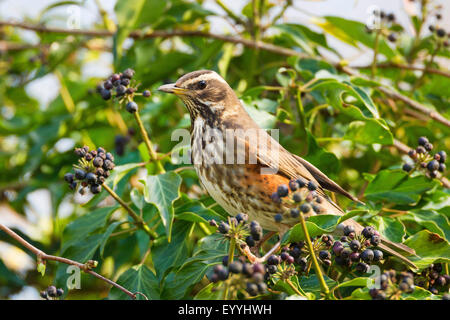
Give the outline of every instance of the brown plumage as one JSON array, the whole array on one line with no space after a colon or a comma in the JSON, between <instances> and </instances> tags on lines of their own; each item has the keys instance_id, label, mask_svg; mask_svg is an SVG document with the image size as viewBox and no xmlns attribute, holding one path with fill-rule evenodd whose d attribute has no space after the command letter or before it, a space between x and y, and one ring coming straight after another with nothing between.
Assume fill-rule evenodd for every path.
<instances>
[{"instance_id":1,"label":"brown plumage","mask_svg":"<svg viewBox=\"0 0 450 320\"><path fill-rule=\"evenodd\" d=\"M343 211L325 194L324 189L344 195L354 201L360 202L310 163L286 150L253 120L242 106L235 93L222 77L210 70L200 70L183 75L175 84L163 85L158 90L175 94L181 98L189 111L191 119L191 143L194 166L202 183L211 196L230 214L235 215L241 212L248 214L250 220L257 220L264 229L284 233L292 226L298 223L298 219L292 218L283 219L282 223L275 223L274 216L287 209L285 204L278 204L272 201L270 197L280 184L288 184L290 180L300 178L315 183L318 187L316 191L318 196L325 201L320 202L321 211L329 214L344 215ZM401 254L414 254L413 250L405 246L383 239L380 248L397 257L412 268L416 266ZM362 231L362 226L350 219L343 223L347 225L352 224L357 232ZM301 188L302 197L306 197L309 192L306 188ZM232 140L234 144L228 150L225 144ZM316 214L312 209L306 216ZM246 161L237 161L242 157ZM230 136L226 136L230 132L234 133Z\"/></svg>"}]
</instances>

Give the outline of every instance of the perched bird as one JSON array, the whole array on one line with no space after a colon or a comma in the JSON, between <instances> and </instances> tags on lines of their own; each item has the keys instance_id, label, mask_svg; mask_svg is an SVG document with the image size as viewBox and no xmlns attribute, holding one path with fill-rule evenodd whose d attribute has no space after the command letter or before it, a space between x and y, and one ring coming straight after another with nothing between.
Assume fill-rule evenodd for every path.
<instances>
[{"instance_id":1,"label":"perched bird","mask_svg":"<svg viewBox=\"0 0 450 320\"><path fill-rule=\"evenodd\" d=\"M279 213L287 210L286 204L272 200L271 196L280 185L288 185L291 180L300 178L307 184L298 191L304 199L313 189L320 201L320 213L343 215L344 211L325 194L324 189L344 195L354 201L359 201L309 162L285 149L253 120L242 106L237 96L225 80L213 70L199 70L184 75L173 84L162 85L158 90L176 95L181 98L190 113L191 123L191 150L194 166L201 182L211 196L230 214L234 216L241 212L247 214L250 220L257 220L265 230L280 232L280 238L291 227L300 221L292 216L276 223L274 217ZM395 256L411 267L416 268L414 264L402 254L414 254L414 250L402 244L398 244L382 238L379 248ZM353 226L356 232L360 232L364 228L353 220L349 219L342 224ZM279 243L262 258L263 260L278 248ZM305 216L317 214L312 208Z\"/></svg>"}]
</instances>

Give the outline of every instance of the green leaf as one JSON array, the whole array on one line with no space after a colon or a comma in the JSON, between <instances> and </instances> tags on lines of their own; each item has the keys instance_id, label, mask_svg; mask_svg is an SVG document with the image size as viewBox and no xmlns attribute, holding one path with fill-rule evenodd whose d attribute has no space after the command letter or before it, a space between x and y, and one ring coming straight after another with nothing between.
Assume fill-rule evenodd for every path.
<instances>
[{"instance_id":1,"label":"green leaf","mask_svg":"<svg viewBox=\"0 0 450 320\"><path fill-rule=\"evenodd\" d=\"M194 224L184 221L177 221L174 225L173 237L171 242L164 241L162 244L154 247L151 252L154 265L157 266L156 271L158 278L162 279L166 273L171 269L182 265L188 256L188 251L187 238L193 225Z\"/></svg>"},{"instance_id":2,"label":"green leaf","mask_svg":"<svg viewBox=\"0 0 450 320\"><path fill-rule=\"evenodd\" d=\"M143 294L150 300L156 300L160 299L160 294L159 281L153 273L149 268L142 264L134 266L126 271L121 275L117 281L117 283L133 293L139 292ZM120 290L114 287L113 286L109 294L109 299L117 300L132 299L127 294ZM137 300L146 300L143 296L138 294L136 297Z\"/></svg>"},{"instance_id":3,"label":"green leaf","mask_svg":"<svg viewBox=\"0 0 450 320\"><path fill-rule=\"evenodd\" d=\"M412 261L421 269L428 267L430 264L439 262L444 263L450 263L450 246L449 242L438 235L438 234L430 232L428 230L424 230L417 233L413 236L407 239L404 244L415 250L417 256L407 257Z\"/></svg>"},{"instance_id":4,"label":"green leaf","mask_svg":"<svg viewBox=\"0 0 450 320\"><path fill-rule=\"evenodd\" d=\"M403 221L413 221L424 227L430 231L438 234L450 241L450 225L447 217L434 210L413 210L405 215L400 216L399 219Z\"/></svg>"},{"instance_id":5,"label":"green leaf","mask_svg":"<svg viewBox=\"0 0 450 320\"><path fill-rule=\"evenodd\" d=\"M115 206L113 207L106 207L97 209L84 215L80 217L68 224L64 230L62 240L63 244L61 250L63 252L70 246L78 241L83 240L90 234L96 230L102 228L106 225L107 221L110 215L119 207Z\"/></svg>"},{"instance_id":6,"label":"green leaf","mask_svg":"<svg viewBox=\"0 0 450 320\"><path fill-rule=\"evenodd\" d=\"M403 242L403 238L406 233L405 226L401 222L393 218L376 216L372 218L374 226L380 234L389 240L394 242L401 243Z\"/></svg>"},{"instance_id":7,"label":"green leaf","mask_svg":"<svg viewBox=\"0 0 450 320\"><path fill-rule=\"evenodd\" d=\"M117 184L121 181L122 178L126 175L132 170L141 166L141 164L139 163L129 163L124 165L116 166L112 172L112 174L108 179L108 181L113 181L112 189L113 188L115 188Z\"/></svg>"},{"instance_id":8,"label":"green leaf","mask_svg":"<svg viewBox=\"0 0 450 320\"><path fill-rule=\"evenodd\" d=\"M210 283L202 289L194 296L194 300L219 300L223 298L223 291L219 290L218 289L219 284L211 283Z\"/></svg>"},{"instance_id":9,"label":"green leaf","mask_svg":"<svg viewBox=\"0 0 450 320\"><path fill-rule=\"evenodd\" d=\"M328 175L338 173L340 168L340 162L334 153L329 152L325 149L319 146L316 140L312 134L307 130L308 140L308 152L304 158L315 166L323 172L327 172Z\"/></svg>"},{"instance_id":10,"label":"green leaf","mask_svg":"<svg viewBox=\"0 0 450 320\"><path fill-rule=\"evenodd\" d=\"M129 33L135 26L146 0L136 0L132 1L124 0L117 0L114 10L115 11L118 23L118 29L117 34L115 38L115 48L120 58L122 54L122 43L127 37Z\"/></svg>"},{"instance_id":11,"label":"green leaf","mask_svg":"<svg viewBox=\"0 0 450 320\"><path fill-rule=\"evenodd\" d=\"M373 180L369 184L365 192L365 197L370 200L377 201L386 201L393 202L397 204L408 204L412 205L418 202L424 193L436 187L439 183L435 180L430 179L424 176L409 177L408 174L401 170L384 170L379 172Z\"/></svg>"},{"instance_id":12,"label":"green leaf","mask_svg":"<svg viewBox=\"0 0 450 320\"><path fill-rule=\"evenodd\" d=\"M314 237L323 234L332 232L336 227L339 222L341 216L337 215L331 215L321 214L323 215L310 216L306 222L306 226L310 237ZM289 242L297 242L305 239L305 235L302 228L300 222L290 229Z\"/></svg>"},{"instance_id":13,"label":"green leaf","mask_svg":"<svg viewBox=\"0 0 450 320\"><path fill-rule=\"evenodd\" d=\"M371 121L354 121L350 123L345 134L343 138L356 142L364 144L370 144L377 143L385 145L393 145L393 136L389 129L386 125L382 126L380 121L373 120Z\"/></svg>"},{"instance_id":14,"label":"green leaf","mask_svg":"<svg viewBox=\"0 0 450 320\"><path fill-rule=\"evenodd\" d=\"M169 243L171 240L171 234L174 215L173 202L180 197L180 187L182 179L177 173L173 171L154 176L152 175L147 177L145 181L144 196L146 202L154 204L158 208L163 224L165 228Z\"/></svg>"}]
</instances>

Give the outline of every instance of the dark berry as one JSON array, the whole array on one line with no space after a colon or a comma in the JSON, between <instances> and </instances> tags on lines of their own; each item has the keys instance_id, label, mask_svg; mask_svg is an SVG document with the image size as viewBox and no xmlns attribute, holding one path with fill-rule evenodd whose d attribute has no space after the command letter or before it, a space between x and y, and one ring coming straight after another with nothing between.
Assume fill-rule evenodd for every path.
<instances>
[{"instance_id":1,"label":"dark berry","mask_svg":"<svg viewBox=\"0 0 450 320\"><path fill-rule=\"evenodd\" d=\"M309 212L311 207L307 204L305 203L300 206L300 210L304 213L305 213Z\"/></svg>"},{"instance_id":2,"label":"dark berry","mask_svg":"<svg viewBox=\"0 0 450 320\"><path fill-rule=\"evenodd\" d=\"M88 161L90 161L94 158L92 154L91 153L87 153L85 156L85 159Z\"/></svg>"},{"instance_id":3,"label":"dark berry","mask_svg":"<svg viewBox=\"0 0 450 320\"><path fill-rule=\"evenodd\" d=\"M253 272L256 273L260 273L260 274L264 273L264 265L260 263L257 263L253 265Z\"/></svg>"},{"instance_id":4,"label":"dark berry","mask_svg":"<svg viewBox=\"0 0 450 320\"><path fill-rule=\"evenodd\" d=\"M120 79L120 75L118 74L113 74L111 77L111 81L114 82Z\"/></svg>"},{"instance_id":5,"label":"dark berry","mask_svg":"<svg viewBox=\"0 0 450 320\"><path fill-rule=\"evenodd\" d=\"M81 180L83 180L86 176L86 172L84 170L78 169L76 169L74 170L76 179Z\"/></svg>"},{"instance_id":6,"label":"dark berry","mask_svg":"<svg viewBox=\"0 0 450 320\"><path fill-rule=\"evenodd\" d=\"M281 262L280 261L279 257L275 255L272 255L268 257L267 262L268 265L277 265Z\"/></svg>"},{"instance_id":7,"label":"dark berry","mask_svg":"<svg viewBox=\"0 0 450 320\"><path fill-rule=\"evenodd\" d=\"M238 213L240 214L237 214L235 218L236 218L237 222L240 223L242 222L243 223L247 222L248 218L248 215L242 213Z\"/></svg>"},{"instance_id":8,"label":"dark berry","mask_svg":"<svg viewBox=\"0 0 450 320\"><path fill-rule=\"evenodd\" d=\"M447 155L445 151L440 151L436 154L439 154L440 157L439 162L441 163L445 163L446 161Z\"/></svg>"},{"instance_id":9,"label":"dark berry","mask_svg":"<svg viewBox=\"0 0 450 320\"><path fill-rule=\"evenodd\" d=\"M361 262L360 262L355 266L356 270L360 272L367 273L369 269L369 265L365 263Z\"/></svg>"},{"instance_id":10,"label":"dark berry","mask_svg":"<svg viewBox=\"0 0 450 320\"><path fill-rule=\"evenodd\" d=\"M418 144L421 146L425 146L425 144L429 143L428 139L425 137L423 136L418 139Z\"/></svg>"},{"instance_id":11,"label":"dark berry","mask_svg":"<svg viewBox=\"0 0 450 320\"><path fill-rule=\"evenodd\" d=\"M64 180L69 183L72 183L74 180L74 175L71 173L66 173L64 176Z\"/></svg>"},{"instance_id":12,"label":"dark berry","mask_svg":"<svg viewBox=\"0 0 450 320\"><path fill-rule=\"evenodd\" d=\"M104 160L103 164L103 168L106 170L113 170L115 166L113 162L109 160Z\"/></svg>"},{"instance_id":13,"label":"dark berry","mask_svg":"<svg viewBox=\"0 0 450 320\"><path fill-rule=\"evenodd\" d=\"M371 238L374 234L375 236L375 229L373 227L367 226L369 227L365 227L362 231L362 235L366 238L368 239Z\"/></svg>"},{"instance_id":14,"label":"dark berry","mask_svg":"<svg viewBox=\"0 0 450 320\"><path fill-rule=\"evenodd\" d=\"M241 262L239 261L233 261L233 262L229 264L229 270L231 273L238 274L242 272L243 268L243 266Z\"/></svg>"},{"instance_id":15,"label":"dark berry","mask_svg":"<svg viewBox=\"0 0 450 320\"><path fill-rule=\"evenodd\" d=\"M117 96L121 96L125 94L126 92L126 87L120 84L116 87L116 92Z\"/></svg>"},{"instance_id":16,"label":"dark berry","mask_svg":"<svg viewBox=\"0 0 450 320\"><path fill-rule=\"evenodd\" d=\"M353 252L350 256L350 260L354 262L358 262L360 259L360 254L357 252Z\"/></svg>"},{"instance_id":17,"label":"dark berry","mask_svg":"<svg viewBox=\"0 0 450 320\"><path fill-rule=\"evenodd\" d=\"M436 160L431 160L427 165L427 169L430 171L434 171L438 169L439 167L439 162Z\"/></svg>"},{"instance_id":18,"label":"dark berry","mask_svg":"<svg viewBox=\"0 0 450 320\"><path fill-rule=\"evenodd\" d=\"M99 157L95 157L97 158L94 158L93 163L94 166L98 168L103 166L103 159Z\"/></svg>"},{"instance_id":19,"label":"dark berry","mask_svg":"<svg viewBox=\"0 0 450 320\"><path fill-rule=\"evenodd\" d=\"M295 181L297 180L290 180L289 183L289 187L291 190L292 191L296 191L298 188L299 187L297 182Z\"/></svg>"},{"instance_id":20,"label":"dark berry","mask_svg":"<svg viewBox=\"0 0 450 320\"><path fill-rule=\"evenodd\" d=\"M298 203L302 201L302 198L300 193L294 193L293 198L294 202Z\"/></svg>"},{"instance_id":21,"label":"dark berry","mask_svg":"<svg viewBox=\"0 0 450 320\"><path fill-rule=\"evenodd\" d=\"M431 151L433 149L433 145L430 143L426 143L424 147L426 150L427 151Z\"/></svg>"},{"instance_id":22,"label":"dark berry","mask_svg":"<svg viewBox=\"0 0 450 320\"><path fill-rule=\"evenodd\" d=\"M267 270L269 274L275 274L277 271L277 266L275 265L267 265Z\"/></svg>"},{"instance_id":23,"label":"dark berry","mask_svg":"<svg viewBox=\"0 0 450 320\"><path fill-rule=\"evenodd\" d=\"M365 262L371 262L374 258L374 254L373 250L369 249L365 249L360 255L360 258Z\"/></svg>"},{"instance_id":24,"label":"dark berry","mask_svg":"<svg viewBox=\"0 0 450 320\"><path fill-rule=\"evenodd\" d=\"M222 265L224 266L228 266L228 258L229 260L228 256L224 256L222 260Z\"/></svg>"},{"instance_id":25,"label":"dark berry","mask_svg":"<svg viewBox=\"0 0 450 320\"><path fill-rule=\"evenodd\" d=\"M392 22L393 21L395 20L395 16L394 13L391 13L387 15L387 20Z\"/></svg>"},{"instance_id":26,"label":"dark berry","mask_svg":"<svg viewBox=\"0 0 450 320\"><path fill-rule=\"evenodd\" d=\"M349 244L350 249L354 252L358 251L361 247L361 245L359 241L357 240L352 240Z\"/></svg>"},{"instance_id":27,"label":"dark berry","mask_svg":"<svg viewBox=\"0 0 450 320\"><path fill-rule=\"evenodd\" d=\"M218 279L223 281L228 279L229 273L227 269L225 268L220 269L217 273L218 277Z\"/></svg>"},{"instance_id":28,"label":"dark berry","mask_svg":"<svg viewBox=\"0 0 450 320\"><path fill-rule=\"evenodd\" d=\"M246 290L249 294L250 296L254 296L258 295L258 286L256 284L249 282L247 282L246 289Z\"/></svg>"},{"instance_id":29,"label":"dark berry","mask_svg":"<svg viewBox=\"0 0 450 320\"><path fill-rule=\"evenodd\" d=\"M248 277L252 276L253 272L253 268L251 264L249 263L243 263L242 266L242 273Z\"/></svg>"},{"instance_id":30,"label":"dark berry","mask_svg":"<svg viewBox=\"0 0 450 320\"><path fill-rule=\"evenodd\" d=\"M263 282L257 284L258 290L258 291L260 294L264 294L267 293L267 284Z\"/></svg>"},{"instance_id":31,"label":"dark berry","mask_svg":"<svg viewBox=\"0 0 450 320\"><path fill-rule=\"evenodd\" d=\"M372 246L376 246L379 245L380 241L380 237L376 235L374 235L370 238L370 242Z\"/></svg>"},{"instance_id":32,"label":"dark berry","mask_svg":"<svg viewBox=\"0 0 450 320\"><path fill-rule=\"evenodd\" d=\"M130 113L134 113L138 111L138 105L133 101L129 101L131 102L128 102L126 106L126 110Z\"/></svg>"},{"instance_id":33,"label":"dark berry","mask_svg":"<svg viewBox=\"0 0 450 320\"><path fill-rule=\"evenodd\" d=\"M446 31L444 29L440 28L441 29L438 29L436 33L437 33L438 37L444 37L446 35Z\"/></svg>"},{"instance_id":34,"label":"dark berry","mask_svg":"<svg viewBox=\"0 0 450 320\"><path fill-rule=\"evenodd\" d=\"M307 182L301 178L299 178L298 180L297 178L297 183L300 189L301 188L302 188L306 186Z\"/></svg>"},{"instance_id":35,"label":"dark berry","mask_svg":"<svg viewBox=\"0 0 450 320\"><path fill-rule=\"evenodd\" d=\"M147 98L150 97L151 93L149 90L148 90L144 90L142 94L144 98L145 97Z\"/></svg>"},{"instance_id":36,"label":"dark berry","mask_svg":"<svg viewBox=\"0 0 450 320\"><path fill-rule=\"evenodd\" d=\"M93 194L97 194L100 193L102 188L101 185L97 184L92 184L90 188L90 189Z\"/></svg>"},{"instance_id":37,"label":"dark berry","mask_svg":"<svg viewBox=\"0 0 450 320\"><path fill-rule=\"evenodd\" d=\"M417 153L415 149L410 149L412 150L409 150L408 154L412 159L416 159L417 157Z\"/></svg>"},{"instance_id":38,"label":"dark berry","mask_svg":"<svg viewBox=\"0 0 450 320\"><path fill-rule=\"evenodd\" d=\"M281 222L283 218L282 214L276 214L274 217L275 222L279 223Z\"/></svg>"},{"instance_id":39,"label":"dark berry","mask_svg":"<svg viewBox=\"0 0 450 320\"><path fill-rule=\"evenodd\" d=\"M230 226L226 223L222 221L219 225L218 229L220 233L225 234L227 234L230 229Z\"/></svg>"},{"instance_id":40,"label":"dark berry","mask_svg":"<svg viewBox=\"0 0 450 320\"><path fill-rule=\"evenodd\" d=\"M331 259L331 255L329 251L323 250L319 252L319 258L320 260Z\"/></svg>"},{"instance_id":41,"label":"dark berry","mask_svg":"<svg viewBox=\"0 0 450 320\"><path fill-rule=\"evenodd\" d=\"M108 90L109 90L113 88L113 85L111 81L110 80L106 80L103 85L104 88Z\"/></svg>"},{"instance_id":42,"label":"dark berry","mask_svg":"<svg viewBox=\"0 0 450 320\"><path fill-rule=\"evenodd\" d=\"M52 297L56 297L57 295L57 288L54 286L50 286L47 288L47 292L48 296Z\"/></svg>"},{"instance_id":43,"label":"dark berry","mask_svg":"<svg viewBox=\"0 0 450 320\"><path fill-rule=\"evenodd\" d=\"M95 184L97 181L97 177L95 173L89 172L88 174L87 172L85 179L86 177L87 182L90 184Z\"/></svg>"},{"instance_id":44,"label":"dark berry","mask_svg":"<svg viewBox=\"0 0 450 320\"><path fill-rule=\"evenodd\" d=\"M281 203L281 199L278 194L279 193L275 192L273 194L272 192L271 198L273 202L279 204Z\"/></svg>"},{"instance_id":45,"label":"dark berry","mask_svg":"<svg viewBox=\"0 0 450 320\"><path fill-rule=\"evenodd\" d=\"M395 42L397 41L397 37L395 33L392 33L388 35L387 39L391 42Z\"/></svg>"},{"instance_id":46,"label":"dark berry","mask_svg":"<svg viewBox=\"0 0 450 320\"><path fill-rule=\"evenodd\" d=\"M130 79L134 76L135 72L133 69L129 68L128 68L123 72L122 77Z\"/></svg>"},{"instance_id":47,"label":"dark berry","mask_svg":"<svg viewBox=\"0 0 450 320\"><path fill-rule=\"evenodd\" d=\"M121 80L121 85L128 86L130 84L130 80L128 78L124 78L122 79Z\"/></svg>"},{"instance_id":48,"label":"dark berry","mask_svg":"<svg viewBox=\"0 0 450 320\"><path fill-rule=\"evenodd\" d=\"M317 189L317 185L312 181L309 181L308 184L308 189L311 191L313 191Z\"/></svg>"},{"instance_id":49,"label":"dark berry","mask_svg":"<svg viewBox=\"0 0 450 320\"><path fill-rule=\"evenodd\" d=\"M422 146L418 146L416 149L416 151L418 154L422 154L426 153L426 151L424 147Z\"/></svg>"},{"instance_id":50,"label":"dark berry","mask_svg":"<svg viewBox=\"0 0 450 320\"><path fill-rule=\"evenodd\" d=\"M254 247L256 244L256 243L252 236L247 236L245 240L248 246L250 247Z\"/></svg>"},{"instance_id":51,"label":"dark berry","mask_svg":"<svg viewBox=\"0 0 450 320\"><path fill-rule=\"evenodd\" d=\"M345 236L347 236L351 233L354 233L355 231L354 227L350 225L346 225L348 226L345 226L343 231Z\"/></svg>"},{"instance_id":52,"label":"dark berry","mask_svg":"<svg viewBox=\"0 0 450 320\"><path fill-rule=\"evenodd\" d=\"M102 98L102 99L107 100L109 100L111 98L111 94L110 90L104 89L103 88L100 92L100 94Z\"/></svg>"},{"instance_id":53,"label":"dark berry","mask_svg":"<svg viewBox=\"0 0 450 320\"><path fill-rule=\"evenodd\" d=\"M58 288L57 291L57 296L60 297L64 294L64 290L60 288Z\"/></svg>"},{"instance_id":54,"label":"dark berry","mask_svg":"<svg viewBox=\"0 0 450 320\"><path fill-rule=\"evenodd\" d=\"M409 172L412 170L412 166L410 164L406 163L405 163L402 168L404 171Z\"/></svg>"},{"instance_id":55,"label":"dark berry","mask_svg":"<svg viewBox=\"0 0 450 320\"><path fill-rule=\"evenodd\" d=\"M322 207L318 205L313 205L312 207L314 212L318 214L320 214L322 210Z\"/></svg>"},{"instance_id":56,"label":"dark berry","mask_svg":"<svg viewBox=\"0 0 450 320\"><path fill-rule=\"evenodd\" d=\"M277 193L279 197L284 197L288 195L289 191L289 189L287 185L279 185L277 189Z\"/></svg>"},{"instance_id":57,"label":"dark berry","mask_svg":"<svg viewBox=\"0 0 450 320\"><path fill-rule=\"evenodd\" d=\"M290 214L292 218L296 218L299 217L299 210L296 208L294 208L290 210Z\"/></svg>"},{"instance_id":58,"label":"dark berry","mask_svg":"<svg viewBox=\"0 0 450 320\"><path fill-rule=\"evenodd\" d=\"M429 171L429 176L432 178L436 178L438 174L437 171L431 171L430 173Z\"/></svg>"},{"instance_id":59,"label":"dark berry","mask_svg":"<svg viewBox=\"0 0 450 320\"><path fill-rule=\"evenodd\" d=\"M372 259L376 262L382 260L383 260L383 252L379 250L375 249L374 251L373 249L374 255L374 259Z\"/></svg>"},{"instance_id":60,"label":"dark berry","mask_svg":"<svg viewBox=\"0 0 450 320\"><path fill-rule=\"evenodd\" d=\"M286 261L290 255L286 252L282 252L280 255L281 260Z\"/></svg>"}]
</instances>

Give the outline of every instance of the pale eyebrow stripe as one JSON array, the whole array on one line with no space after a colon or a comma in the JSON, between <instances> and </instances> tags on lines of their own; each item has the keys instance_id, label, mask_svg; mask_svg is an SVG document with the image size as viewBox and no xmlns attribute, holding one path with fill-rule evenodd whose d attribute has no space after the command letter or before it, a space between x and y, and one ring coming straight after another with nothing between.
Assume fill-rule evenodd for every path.
<instances>
[{"instance_id":1,"label":"pale eyebrow stripe","mask_svg":"<svg viewBox=\"0 0 450 320\"><path fill-rule=\"evenodd\" d=\"M181 83L181 85L183 85L187 86L193 83L203 80L205 80L205 81L214 79L222 82L223 83L227 84L227 83L221 76L214 72L210 72L212 73L208 73L202 74L194 78L187 79L187 80Z\"/></svg>"}]
</instances>

